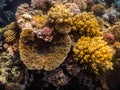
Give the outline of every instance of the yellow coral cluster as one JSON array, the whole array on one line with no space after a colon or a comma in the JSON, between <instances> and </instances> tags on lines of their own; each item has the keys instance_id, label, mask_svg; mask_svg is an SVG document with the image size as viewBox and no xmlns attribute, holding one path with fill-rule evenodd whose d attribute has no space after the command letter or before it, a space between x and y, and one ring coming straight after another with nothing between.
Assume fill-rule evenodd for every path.
<instances>
[{"instance_id":1,"label":"yellow coral cluster","mask_svg":"<svg viewBox=\"0 0 120 90\"><path fill-rule=\"evenodd\" d=\"M16 38L16 34L14 30L8 30L4 32L5 42L9 43L14 41Z\"/></svg>"},{"instance_id":2,"label":"yellow coral cluster","mask_svg":"<svg viewBox=\"0 0 120 90\"><path fill-rule=\"evenodd\" d=\"M67 8L66 7L66 6L62 4L58 5L53 6L55 7L50 8L49 12L48 10L48 15L50 22L60 23L65 22L66 22L67 19L72 17L73 15L73 13L69 11L71 10Z\"/></svg>"},{"instance_id":3,"label":"yellow coral cluster","mask_svg":"<svg viewBox=\"0 0 120 90\"><path fill-rule=\"evenodd\" d=\"M100 27L99 26L96 18L93 14L93 13L90 12L86 13L88 12L82 12L84 13L79 13L79 14L73 17L72 26L72 30L76 31L80 31L79 32L81 35L94 37L95 36L101 36L102 34L101 30L100 32Z\"/></svg>"},{"instance_id":4,"label":"yellow coral cluster","mask_svg":"<svg viewBox=\"0 0 120 90\"><path fill-rule=\"evenodd\" d=\"M74 46L73 49L75 60L76 61L82 63L80 64L86 63L90 64L92 68L96 74L99 74L99 72L104 72L110 69L113 69L112 65L114 64L111 62L112 58L113 55L111 50L109 46L107 46L107 42L104 41L104 39L103 41L101 37L93 37L95 38L85 37L83 35L83 38L82 36Z\"/></svg>"},{"instance_id":5,"label":"yellow coral cluster","mask_svg":"<svg viewBox=\"0 0 120 90\"><path fill-rule=\"evenodd\" d=\"M71 24L72 20L73 13L69 11L71 10L64 5L60 4L61 5L56 5L49 10L48 13L49 22L54 23L55 23L55 27L56 31L57 31L62 34L66 34L70 32L71 31L71 27L70 22Z\"/></svg>"}]
</instances>

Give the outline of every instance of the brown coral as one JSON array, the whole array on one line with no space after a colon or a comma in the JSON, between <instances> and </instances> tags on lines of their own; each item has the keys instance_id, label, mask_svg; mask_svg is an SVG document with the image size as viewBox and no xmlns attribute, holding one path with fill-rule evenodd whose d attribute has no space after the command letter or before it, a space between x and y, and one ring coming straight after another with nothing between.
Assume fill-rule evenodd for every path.
<instances>
[{"instance_id":1,"label":"brown coral","mask_svg":"<svg viewBox=\"0 0 120 90\"><path fill-rule=\"evenodd\" d=\"M8 30L4 32L5 42L9 43L14 41L16 39L16 35L15 31L11 30Z\"/></svg>"},{"instance_id":2,"label":"brown coral","mask_svg":"<svg viewBox=\"0 0 120 90\"><path fill-rule=\"evenodd\" d=\"M94 5L91 10L93 11L95 15L99 16L103 16L101 15L104 14L106 9L105 6L106 5L100 4L96 4L98 5Z\"/></svg>"},{"instance_id":3,"label":"brown coral","mask_svg":"<svg viewBox=\"0 0 120 90\"><path fill-rule=\"evenodd\" d=\"M21 59L27 67L29 69L36 69L40 70L41 69L48 70L52 70L56 68L63 62L67 55L70 50L71 44L71 40L69 36L70 35L55 35L53 39L53 42L46 42L38 40L35 40L35 41L31 43L28 41L30 43L24 43L25 37L28 38L29 38L29 35L28 35L24 33L29 32L28 30L24 30L21 32L19 44L20 55ZM31 31L30 31L31 33L33 32Z\"/></svg>"}]
</instances>

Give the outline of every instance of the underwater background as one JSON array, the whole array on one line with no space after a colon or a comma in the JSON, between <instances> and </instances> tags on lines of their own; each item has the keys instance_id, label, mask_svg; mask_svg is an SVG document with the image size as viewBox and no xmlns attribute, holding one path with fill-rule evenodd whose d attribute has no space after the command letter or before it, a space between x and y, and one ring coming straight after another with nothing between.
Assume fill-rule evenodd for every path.
<instances>
[{"instance_id":1,"label":"underwater background","mask_svg":"<svg viewBox=\"0 0 120 90\"><path fill-rule=\"evenodd\" d=\"M0 0L0 90L120 90L120 28L120 0Z\"/></svg>"}]
</instances>

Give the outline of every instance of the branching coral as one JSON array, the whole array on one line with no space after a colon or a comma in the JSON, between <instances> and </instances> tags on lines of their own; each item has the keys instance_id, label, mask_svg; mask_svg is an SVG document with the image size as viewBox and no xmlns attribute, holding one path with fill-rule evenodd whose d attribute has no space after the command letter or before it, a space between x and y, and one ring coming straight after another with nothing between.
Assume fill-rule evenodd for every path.
<instances>
[{"instance_id":1,"label":"branching coral","mask_svg":"<svg viewBox=\"0 0 120 90\"><path fill-rule=\"evenodd\" d=\"M79 14L73 17L72 30L77 31L79 31L80 34L84 36L91 36L92 37L97 36L101 36L102 32L101 33L100 28L98 24L97 20L93 14L94 13L87 12L89 13L85 12L82 12L84 13L79 13Z\"/></svg>"},{"instance_id":2,"label":"branching coral","mask_svg":"<svg viewBox=\"0 0 120 90\"><path fill-rule=\"evenodd\" d=\"M71 44L71 40L69 36L70 35L55 35L53 39L53 41L48 43L43 41L38 40L34 39L36 40L34 42L30 41L31 39L31 34L28 33L30 33L34 32L26 29L21 32L19 44L20 55L21 59L27 67L29 69L39 69L37 70L43 69L48 70L52 70L56 68L63 62L67 55L70 50ZM27 32L28 34L26 34ZM26 40L27 38L27 42Z\"/></svg>"},{"instance_id":3,"label":"branching coral","mask_svg":"<svg viewBox=\"0 0 120 90\"><path fill-rule=\"evenodd\" d=\"M107 46L107 42L103 41L101 37L93 37L95 38L85 37L84 36L80 38L76 44L75 44L73 48L74 56L75 61L80 63L83 64L85 63L90 64L90 65L96 74L97 73L104 72L110 69L113 69L112 65L114 64L111 62L112 58L113 55L111 50L109 46Z\"/></svg>"}]
</instances>

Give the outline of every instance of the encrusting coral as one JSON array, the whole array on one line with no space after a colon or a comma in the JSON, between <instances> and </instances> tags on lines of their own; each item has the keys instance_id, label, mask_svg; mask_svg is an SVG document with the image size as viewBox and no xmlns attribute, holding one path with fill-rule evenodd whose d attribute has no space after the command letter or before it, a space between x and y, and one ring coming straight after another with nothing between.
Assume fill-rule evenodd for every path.
<instances>
[{"instance_id":1,"label":"encrusting coral","mask_svg":"<svg viewBox=\"0 0 120 90\"><path fill-rule=\"evenodd\" d=\"M31 30L32 31L25 29L27 30L23 30L20 35L19 46L20 55L21 59L27 67L29 69L33 69L42 70L40 69L48 70L52 70L56 68L63 62L67 55L70 50L71 44L71 40L69 36L70 35L55 35L52 41L53 42L48 42L48 43L46 42L37 40L33 41L34 39L31 38L33 31ZM26 38L28 38L27 40L26 42Z\"/></svg>"},{"instance_id":2,"label":"encrusting coral","mask_svg":"<svg viewBox=\"0 0 120 90\"><path fill-rule=\"evenodd\" d=\"M113 56L112 52L109 46L107 46L107 42L104 41L104 39L103 41L101 37L93 37L95 38L85 37L83 35L83 38L82 36L74 46L73 48L74 56L75 61L81 63L79 64L84 64L86 63L90 65L90 66L96 74L99 74L101 72L105 72L110 69L113 69L112 65L113 65L112 61L110 60L112 60L112 56Z\"/></svg>"},{"instance_id":3,"label":"encrusting coral","mask_svg":"<svg viewBox=\"0 0 120 90\"><path fill-rule=\"evenodd\" d=\"M100 27L99 26L96 18L93 13L89 12L82 12L84 13L80 13L73 17L72 24L72 29L73 31L77 31L83 36L91 36L92 37L97 36L101 36L102 34L101 30L100 32Z\"/></svg>"}]
</instances>

